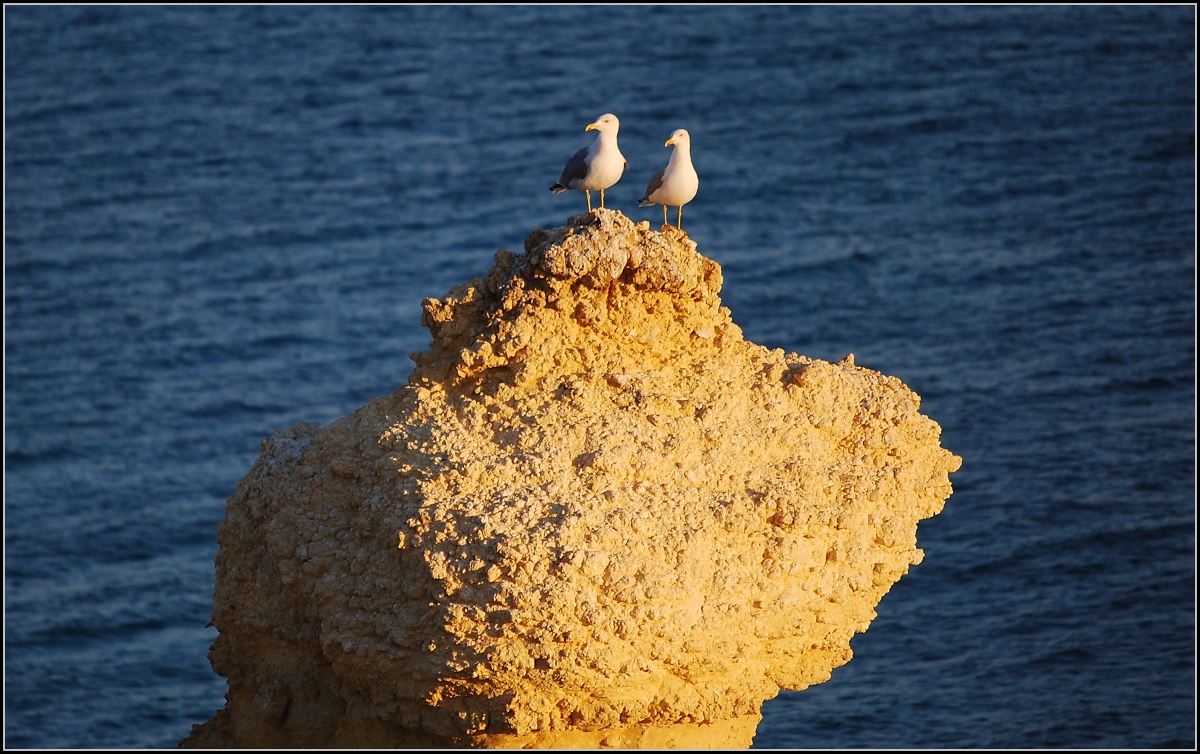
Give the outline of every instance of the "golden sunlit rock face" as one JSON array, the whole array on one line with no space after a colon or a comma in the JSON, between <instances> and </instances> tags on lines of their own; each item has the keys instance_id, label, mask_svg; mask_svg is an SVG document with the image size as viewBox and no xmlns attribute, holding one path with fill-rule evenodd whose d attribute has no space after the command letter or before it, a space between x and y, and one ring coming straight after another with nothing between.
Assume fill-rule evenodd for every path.
<instances>
[{"instance_id":1,"label":"golden sunlit rock face","mask_svg":"<svg viewBox=\"0 0 1200 754\"><path fill-rule=\"evenodd\" d=\"M939 446L939 426L918 412L920 398L898 380L844 360L833 364L748 343L720 301L721 271L679 230L655 231L612 210L598 210L529 236L522 255L499 251L492 271L425 302L423 321L434 337L405 386L325 427L303 423L264 441L261 457L230 498L219 534L211 664L230 681L226 707L185 741L184 746L748 747L766 698L824 681L851 657L850 638L868 627L880 598L924 555L916 545L917 522L941 511L960 459Z\"/></svg>"}]
</instances>

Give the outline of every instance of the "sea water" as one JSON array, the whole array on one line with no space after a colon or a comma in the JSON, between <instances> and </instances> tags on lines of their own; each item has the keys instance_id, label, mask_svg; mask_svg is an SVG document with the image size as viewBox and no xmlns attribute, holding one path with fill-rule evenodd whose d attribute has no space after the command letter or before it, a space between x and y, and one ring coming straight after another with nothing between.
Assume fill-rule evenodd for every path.
<instances>
[{"instance_id":1,"label":"sea water","mask_svg":"<svg viewBox=\"0 0 1200 754\"><path fill-rule=\"evenodd\" d=\"M661 209L635 207L675 128L689 129L701 190L683 212L683 228L724 271L723 299L750 341L831 361L853 351L858 364L898 377L923 397L922 411L943 426L943 445L964 458L945 511L918 529L927 558L885 596L870 630L852 641L855 658L824 684L766 702L756 747L1189 747L1195 744L1195 212L1195 11L1190 7L100 7L5 7L5 744L10 747L170 747L222 706L226 683L207 664L216 528L231 490L252 465L264 436L303 420L327 423L406 383L410 352L427 346L419 302L487 270L497 247L520 251L525 235L585 209L584 196L546 191L602 112L618 114L628 173L606 196L608 206L658 227Z\"/></svg>"}]
</instances>

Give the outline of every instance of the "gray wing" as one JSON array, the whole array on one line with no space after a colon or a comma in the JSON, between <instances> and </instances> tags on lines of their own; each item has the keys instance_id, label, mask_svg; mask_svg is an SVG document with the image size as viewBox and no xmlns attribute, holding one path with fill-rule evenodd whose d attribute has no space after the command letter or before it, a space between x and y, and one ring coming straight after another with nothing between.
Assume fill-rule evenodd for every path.
<instances>
[{"instance_id":1,"label":"gray wing","mask_svg":"<svg viewBox=\"0 0 1200 754\"><path fill-rule=\"evenodd\" d=\"M586 160L587 148L582 148L575 153L566 164L558 182L558 184L569 188L573 180L583 180L586 176L590 166Z\"/></svg>"},{"instance_id":2,"label":"gray wing","mask_svg":"<svg viewBox=\"0 0 1200 754\"><path fill-rule=\"evenodd\" d=\"M656 202L650 200L650 198L663 184L663 179L665 172L665 168L656 173L649 182L645 195L639 202L639 206L650 206Z\"/></svg>"}]
</instances>

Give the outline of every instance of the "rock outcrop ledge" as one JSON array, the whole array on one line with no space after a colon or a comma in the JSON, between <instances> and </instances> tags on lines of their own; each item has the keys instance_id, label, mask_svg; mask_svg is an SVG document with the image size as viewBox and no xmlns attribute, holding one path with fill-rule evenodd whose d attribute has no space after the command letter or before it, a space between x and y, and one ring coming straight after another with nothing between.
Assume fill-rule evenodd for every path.
<instances>
[{"instance_id":1,"label":"rock outcrop ledge","mask_svg":"<svg viewBox=\"0 0 1200 754\"><path fill-rule=\"evenodd\" d=\"M868 627L879 599L924 555L916 546L916 523L941 511L960 459L939 446L940 427L918 412L919 398L897 379L854 365L852 357L833 364L748 343L720 302L721 272L680 230L655 231L612 210L598 210L528 236L522 256L499 250L492 271L424 303L423 321L434 337L405 386L324 427L303 423L265 440L260 458L229 500L219 534L213 620L220 633L209 654L214 669L230 683L225 708L181 743L185 747L746 747L753 738L764 699L826 680L851 657L850 638Z\"/></svg>"}]
</instances>

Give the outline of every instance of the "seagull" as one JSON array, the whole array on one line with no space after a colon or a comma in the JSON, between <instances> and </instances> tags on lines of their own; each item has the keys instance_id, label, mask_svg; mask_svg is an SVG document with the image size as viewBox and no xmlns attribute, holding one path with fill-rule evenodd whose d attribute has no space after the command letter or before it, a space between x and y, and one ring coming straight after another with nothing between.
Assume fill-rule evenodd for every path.
<instances>
[{"instance_id":1,"label":"seagull","mask_svg":"<svg viewBox=\"0 0 1200 754\"><path fill-rule=\"evenodd\" d=\"M600 190L600 206L604 208L604 191L619 181L628 164L618 148L617 141L619 122L615 115L608 113L599 117L595 122L588 124L585 131L598 131L597 138L590 147L578 150L567 163L558 181L548 189L556 195L571 189L585 190L589 212L591 211L590 190Z\"/></svg>"},{"instance_id":2,"label":"seagull","mask_svg":"<svg viewBox=\"0 0 1200 754\"><path fill-rule=\"evenodd\" d=\"M667 206L674 206L678 208L677 227L681 229L682 206L694 198L698 189L698 176L692 164L690 154L690 136L687 130L677 128L663 146L675 146L666 167L655 174L648 184L645 196L637 202L639 207L646 207L658 204L663 205L664 225L668 225L667 216Z\"/></svg>"}]
</instances>

